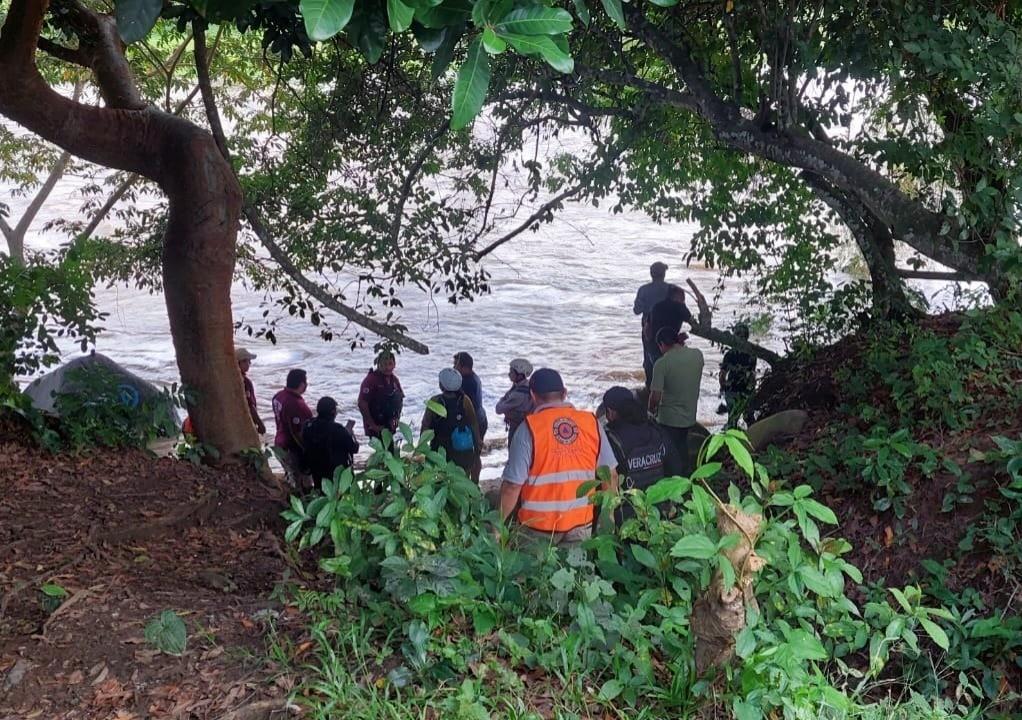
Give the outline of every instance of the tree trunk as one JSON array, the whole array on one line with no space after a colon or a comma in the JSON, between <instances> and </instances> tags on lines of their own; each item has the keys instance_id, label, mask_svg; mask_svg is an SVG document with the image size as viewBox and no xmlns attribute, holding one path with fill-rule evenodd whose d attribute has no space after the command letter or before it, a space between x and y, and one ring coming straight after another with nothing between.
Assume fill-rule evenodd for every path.
<instances>
[{"instance_id":1,"label":"tree trunk","mask_svg":"<svg viewBox=\"0 0 1022 720\"><path fill-rule=\"evenodd\" d=\"M877 316L890 319L918 317L920 313L909 301L902 278L897 274L893 240L887 228L869 213L867 209L853 197L839 190L818 175L804 171L799 174L818 198L833 209L850 230L865 260L870 276L873 298L873 310Z\"/></svg>"},{"instance_id":2,"label":"tree trunk","mask_svg":"<svg viewBox=\"0 0 1022 720\"><path fill-rule=\"evenodd\" d=\"M241 188L210 134L182 119L161 113L161 122L168 137L163 158L167 176L162 186L169 199L169 219L162 252L164 289L173 340L182 382L196 394L196 400L188 407L198 439L216 448L223 458L235 456L243 449L259 447L259 440L247 409L241 376L235 358L233 318L231 308L231 289L236 258L236 241L242 204Z\"/></svg>"},{"instance_id":3,"label":"tree trunk","mask_svg":"<svg viewBox=\"0 0 1022 720\"><path fill-rule=\"evenodd\" d=\"M79 45L95 40L90 67L110 107L87 106L56 93L39 74L34 58L47 3L37 0L12 0L0 36L0 112L43 138L88 161L139 174L156 181L168 196L170 209L164 244L164 288L181 381L195 393L189 409L199 440L217 449L221 461L234 460L243 449L259 447L258 439L248 411L234 349L230 295L242 193L230 167L219 152L211 135L187 120L143 106L132 88L131 74L114 31L113 18L76 5L77 20L91 30L79 35Z\"/></svg>"}]
</instances>

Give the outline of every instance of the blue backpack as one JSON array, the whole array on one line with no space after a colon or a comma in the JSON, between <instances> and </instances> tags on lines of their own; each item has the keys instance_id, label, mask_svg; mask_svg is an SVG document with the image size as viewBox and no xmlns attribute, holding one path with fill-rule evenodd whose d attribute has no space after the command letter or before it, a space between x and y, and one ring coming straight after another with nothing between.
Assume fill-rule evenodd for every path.
<instances>
[{"instance_id":1,"label":"blue backpack","mask_svg":"<svg viewBox=\"0 0 1022 720\"><path fill-rule=\"evenodd\" d=\"M445 397L442 402L447 412L447 417L442 424L451 428L451 449L456 452L468 452L474 450L474 435L471 428L467 423L464 408L464 393L460 393L453 403L449 403ZM450 404L454 404L453 409Z\"/></svg>"}]
</instances>

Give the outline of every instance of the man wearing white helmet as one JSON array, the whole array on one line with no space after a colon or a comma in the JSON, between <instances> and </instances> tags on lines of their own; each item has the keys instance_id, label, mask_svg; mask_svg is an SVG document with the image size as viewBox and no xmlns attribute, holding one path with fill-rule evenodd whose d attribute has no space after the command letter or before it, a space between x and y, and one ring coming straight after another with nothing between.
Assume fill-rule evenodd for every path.
<instances>
[{"instance_id":1,"label":"man wearing white helmet","mask_svg":"<svg viewBox=\"0 0 1022 720\"><path fill-rule=\"evenodd\" d=\"M432 430L434 435L430 443L431 449L435 451L443 448L449 461L461 467L474 482L478 483L481 469L481 458L482 438L473 403L463 390L463 375L453 368L445 368L439 374L438 380L441 393L432 397L425 411L421 425L421 433ZM442 417L431 409L430 404L444 407L445 413Z\"/></svg>"},{"instance_id":2,"label":"man wearing white helmet","mask_svg":"<svg viewBox=\"0 0 1022 720\"><path fill-rule=\"evenodd\" d=\"M516 429L533 409L529 386L529 378L533 370L531 363L527 359L517 358L510 362L509 378L513 385L498 402L495 409L497 414L503 415L508 432L509 445Z\"/></svg>"}]
</instances>

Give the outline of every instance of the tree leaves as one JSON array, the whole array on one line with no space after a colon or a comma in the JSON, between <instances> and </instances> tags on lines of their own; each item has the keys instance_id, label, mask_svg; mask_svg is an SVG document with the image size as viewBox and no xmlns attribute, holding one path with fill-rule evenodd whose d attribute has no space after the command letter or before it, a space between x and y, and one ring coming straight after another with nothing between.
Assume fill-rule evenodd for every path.
<instances>
[{"instance_id":1,"label":"tree leaves","mask_svg":"<svg viewBox=\"0 0 1022 720\"><path fill-rule=\"evenodd\" d=\"M623 9L621 0L601 0L603 6L608 15L620 28L624 29L626 25L623 13Z\"/></svg>"},{"instance_id":2,"label":"tree leaves","mask_svg":"<svg viewBox=\"0 0 1022 720\"><path fill-rule=\"evenodd\" d=\"M452 129L456 130L465 127L477 116L483 105L489 85L490 77L489 57L481 45L481 41L477 38L470 44L466 59L459 70L453 94L452 103L453 114L451 124Z\"/></svg>"},{"instance_id":3,"label":"tree leaves","mask_svg":"<svg viewBox=\"0 0 1022 720\"><path fill-rule=\"evenodd\" d=\"M670 551L670 555L674 557L685 557L697 559L709 559L715 556L717 552L717 547L715 543L706 536L701 535L689 535L682 538L674 545Z\"/></svg>"},{"instance_id":4,"label":"tree leaves","mask_svg":"<svg viewBox=\"0 0 1022 720\"><path fill-rule=\"evenodd\" d=\"M537 5L513 10L504 17L496 27L497 31L502 34L529 35L553 35L571 32L573 20L569 12L559 8L550 8Z\"/></svg>"},{"instance_id":5,"label":"tree leaves","mask_svg":"<svg viewBox=\"0 0 1022 720\"><path fill-rule=\"evenodd\" d=\"M400 0L387 0L387 9L389 25L390 29L395 33L402 32L410 27L414 16L414 8L410 7Z\"/></svg>"},{"instance_id":6,"label":"tree leaves","mask_svg":"<svg viewBox=\"0 0 1022 720\"><path fill-rule=\"evenodd\" d=\"M162 0L117 0L115 8L115 18L119 34L125 43L130 44L138 41L144 38L154 26L161 13L163 4Z\"/></svg>"},{"instance_id":7,"label":"tree leaves","mask_svg":"<svg viewBox=\"0 0 1022 720\"><path fill-rule=\"evenodd\" d=\"M648 568L655 570L659 569L659 564L655 556L645 547L641 545L633 543L630 547L633 556L639 563Z\"/></svg>"},{"instance_id":8,"label":"tree leaves","mask_svg":"<svg viewBox=\"0 0 1022 720\"><path fill-rule=\"evenodd\" d=\"M331 38L343 29L348 23L351 18L354 7L354 0L301 0L300 5L301 12L309 38L314 41L322 41Z\"/></svg>"},{"instance_id":9,"label":"tree leaves","mask_svg":"<svg viewBox=\"0 0 1022 720\"><path fill-rule=\"evenodd\" d=\"M551 66L563 73L569 73L573 71L574 67L573 59L559 48L552 38L544 35L537 35L533 36L510 34L501 34L502 38L506 40L517 50L523 54L532 56L539 55Z\"/></svg>"}]
</instances>

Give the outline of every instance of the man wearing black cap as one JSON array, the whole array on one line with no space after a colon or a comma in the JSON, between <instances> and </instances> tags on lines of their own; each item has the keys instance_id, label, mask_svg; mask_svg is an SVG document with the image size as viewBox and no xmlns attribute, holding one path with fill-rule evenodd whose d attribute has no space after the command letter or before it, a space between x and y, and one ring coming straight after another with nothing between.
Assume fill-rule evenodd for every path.
<instances>
[{"instance_id":1,"label":"man wearing black cap","mask_svg":"<svg viewBox=\"0 0 1022 720\"><path fill-rule=\"evenodd\" d=\"M644 284L638 289L633 306L633 313L641 316L643 349L644 353L643 365L647 388L651 380L653 363L652 356L655 351L652 337L647 330L649 315L655 305L668 297L669 285L664 281L668 267L665 263L659 261L652 264L649 270L651 278L651 282Z\"/></svg>"},{"instance_id":2,"label":"man wearing black cap","mask_svg":"<svg viewBox=\"0 0 1022 720\"><path fill-rule=\"evenodd\" d=\"M609 490L617 487L616 459L604 431L592 413L578 410L565 400L566 392L560 374L550 368L540 368L530 378L530 393L535 409L525 419L514 434L502 478L500 501L501 516L506 521L515 513L523 535L557 544L581 542L591 536L595 508L587 496L579 497L578 492L582 485L595 479L598 467L607 467L610 472Z\"/></svg>"}]
</instances>

